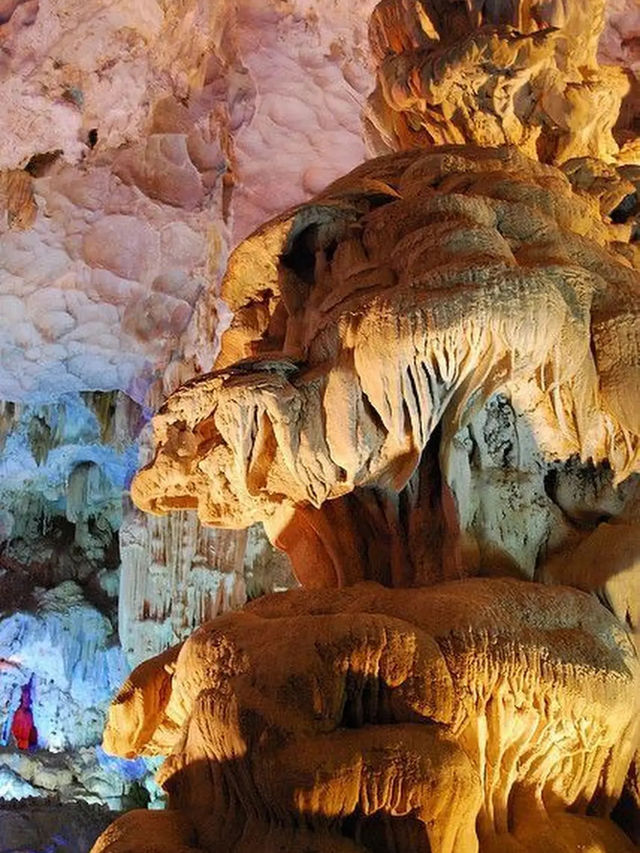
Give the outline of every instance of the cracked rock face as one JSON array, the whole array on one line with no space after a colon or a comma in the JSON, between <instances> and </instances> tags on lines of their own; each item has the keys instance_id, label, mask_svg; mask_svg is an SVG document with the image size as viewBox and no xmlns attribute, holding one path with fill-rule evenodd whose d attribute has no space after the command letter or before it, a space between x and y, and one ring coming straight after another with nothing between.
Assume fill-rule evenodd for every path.
<instances>
[{"instance_id":1,"label":"cracked rock face","mask_svg":"<svg viewBox=\"0 0 640 853\"><path fill-rule=\"evenodd\" d=\"M637 738L640 669L635 647L616 619L592 598L578 591L510 580L477 579L418 590L390 590L371 583L341 591L296 591L262 598L237 614L227 614L201 628L185 644L135 669L112 705L104 744L119 755L169 754L159 774L175 812L130 814L103 836L93 851L135 850L135 837L156 837L154 850L375 851L462 853L469 851L632 851L634 845L605 817L620 793ZM172 839L160 825L169 822Z\"/></svg>"},{"instance_id":2,"label":"cracked rock face","mask_svg":"<svg viewBox=\"0 0 640 853\"><path fill-rule=\"evenodd\" d=\"M497 565L531 578L545 557L581 540L584 526L549 485L557 475L579 491L580 463L603 467L601 488L595 488L582 515L601 520L602 489L616 495L605 517L619 517L633 505L640 459L639 280L628 227L610 223L606 208L618 204L616 195L605 198L586 161L560 170L534 162L511 148L486 149L455 146L397 154L367 162L308 203L265 225L233 252L222 290L236 315L223 340L219 371L189 383L172 395L154 421L156 457L135 479L131 493L140 507L153 513L195 507L203 523L240 528L261 520L274 541L287 551L304 584L343 584L366 576L399 586L486 571ZM504 520L490 515L502 503Z\"/></svg>"}]
</instances>

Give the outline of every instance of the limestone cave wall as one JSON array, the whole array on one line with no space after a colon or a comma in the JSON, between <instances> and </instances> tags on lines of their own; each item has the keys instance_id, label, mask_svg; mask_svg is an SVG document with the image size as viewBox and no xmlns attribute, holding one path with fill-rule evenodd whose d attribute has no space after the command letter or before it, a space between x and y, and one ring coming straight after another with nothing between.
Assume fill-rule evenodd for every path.
<instances>
[{"instance_id":1,"label":"limestone cave wall","mask_svg":"<svg viewBox=\"0 0 640 853\"><path fill-rule=\"evenodd\" d=\"M258 298L249 306L221 296L221 278L231 251L263 221L307 200L366 159L414 140L451 143L472 124L480 141L506 126L502 141L524 145L532 110L510 115L507 86L492 95L499 118L488 132L460 89L457 119L446 113L454 98L434 59L422 91L416 91L404 51L420 46L411 41L413 4L382 3L369 33L376 0L337 4L328 0L146 0L142 1L0 0L0 76L3 100L0 151L0 801L30 799L25 807L44 828L31 842L17 805L0 804L0 850L47 843L61 802L123 810L140 804L163 805L148 762L111 759L99 748L109 700L132 666L184 640L199 624L264 593L296 586L289 561L271 545L261 527L221 531L203 527L190 509L162 519L133 509L128 492L135 470L150 458L150 419L165 398L185 382L237 357L253 331L263 335L268 312ZM543 106L564 134L531 136L529 153L602 154L621 171L607 214L627 198L627 231L638 208L640 87L640 9L629 0L607 0L601 19L588 20L575 4L543 4L521 26L540 55L529 88L555 93ZM531 457L531 483L506 475L519 431L507 404L497 397L475 423L478 453L489 463L471 468L479 503L466 513L490 537L505 524L497 507L508 501L546 537L552 516L586 527L624 509L607 472L599 471L580 492L582 473L563 468L548 474ZM570 134L585 118L584 104L564 115L550 50L535 35L549 25L585 42L570 82L589 77L598 143L583 150ZM461 78L476 87L470 68L492 42L465 42L459 30L459 4L452 4L429 35L441 55L454 56ZM32 684L31 708L37 732L37 750L17 750L10 728L25 685ZM534 576L538 544L513 545L529 576ZM510 4L497 3L474 12L510 23ZM606 594L624 610L632 607L626 582ZM513 53L508 78L526 74L529 60ZM390 34L396 32L391 59L376 72ZM575 179L592 186L604 177L587 170ZM90 822L80 805L66 825ZM92 813L97 833L107 822L100 811ZM94 837L76 842L86 851ZM389 22L403 9L396 30ZM220 337L230 327L223 353Z\"/></svg>"}]
</instances>

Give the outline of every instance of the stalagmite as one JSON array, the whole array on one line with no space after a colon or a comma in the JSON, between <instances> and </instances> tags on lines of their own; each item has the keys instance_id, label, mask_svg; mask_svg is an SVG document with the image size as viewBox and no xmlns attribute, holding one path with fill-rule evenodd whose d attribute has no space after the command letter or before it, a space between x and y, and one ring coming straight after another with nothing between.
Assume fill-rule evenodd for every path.
<instances>
[{"instance_id":1,"label":"stalagmite","mask_svg":"<svg viewBox=\"0 0 640 853\"><path fill-rule=\"evenodd\" d=\"M457 146L370 161L304 207L267 226L233 255L225 286L231 292L246 280L249 301L257 280L269 294L271 318L262 335L245 344L245 359L176 391L155 420L156 459L133 482L133 499L150 512L193 507L205 523L237 528L262 520L277 543L293 538L320 539L312 573L381 578L370 561L356 570L350 548L340 551L349 568L336 565L325 534L317 530L322 514L334 514L350 494L361 503L369 494L377 507L416 489L430 453L439 454L444 489L451 492L461 517L465 512L474 453L484 441L476 435L479 417L487 418L500 391L514 415L507 439L529 448L502 473L514 483L524 468L539 469L526 500L543 504L542 526L533 554L510 554L516 569L530 577L551 537L556 548L570 535L543 483L548 472L576 457L609 466L616 484L638 471L640 459L640 407L636 379L639 367L637 273L619 249L617 227L606 222L592 196L576 191L563 173L532 161L512 149L475 149ZM486 531L461 528L448 536L450 576L486 570L481 553ZM411 511L399 507L372 511L388 519L373 524L385 538L408 538ZM410 552L415 543L401 541L408 580L426 579L432 571ZM302 550L293 563L301 577L309 563L308 553ZM272 257L268 278L259 278L267 249ZM277 341L269 330L276 320L281 328ZM350 521L338 525L345 537ZM508 554L504 540L494 546Z\"/></svg>"},{"instance_id":2,"label":"stalagmite","mask_svg":"<svg viewBox=\"0 0 640 853\"><path fill-rule=\"evenodd\" d=\"M619 829L601 818L620 794L638 726L640 664L634 647L616 619L584 592L511 580L476 579L419 590L389 590L374 584L357 585L344 591L295 591L259 599L239 614L228 614L201 628L184 645L138 667L113 703L105 735L105 747L122 755L168 753L160 777L174 804L196 829L197 846L205 850L428 850L451 853L479 850L566 851L590 844L594 850L632 851L633 846ZM96 851L139 848L111 847L108 836ZM138 817L153 832L155 814Z\"/></svg>"}]
</instances>

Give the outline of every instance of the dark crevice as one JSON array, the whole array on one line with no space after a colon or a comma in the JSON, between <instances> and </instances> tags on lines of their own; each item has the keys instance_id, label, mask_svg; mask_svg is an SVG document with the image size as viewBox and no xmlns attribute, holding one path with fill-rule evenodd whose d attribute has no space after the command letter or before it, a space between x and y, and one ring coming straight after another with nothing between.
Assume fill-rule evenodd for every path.
<instances>
[{"instance_id":1,"label":"dark crevice","mask_svg":"<svg viewBox=\"0 0 640 853\"><path fill-rule=\"evenodd\" d=\"M289 250L281 256L281 262L284 267L291 270L304 282L310 284L314 282L315 268L315 252L318 229L316 224L306 227L295 237Z\"/></svg>"},{"instance_id":2,"label":"dark crevice","mask_svg":"<svg viewBox=\"0 0 640 853\"><path fill-rule=\"evenodd\" d=\"M369 206L369 210L377 209L393 202L397 201L397 196L395 195L383 193L373 193L375 194L368 195L366 200Z\"/></svg>"},{"instance_id":3,"label":"dark crevice","mask_svg":"<svg viewBox=\"0 0 640 853\"><path fill-rule=\"evenodd\" d=\"M58 159L62 153L61 148L47 152L34 154L30 159L25 167L25 171L36 178L42 177L47 174L51 167Z\"/></svg>"},{"instance_id":4,"label":"dark crevice","mask_svg":"<svg viewBox=\"0 0 640 853\"><path fill-rule=\"evenodd\" d=\"M638 213L639 207L638 193L636 191L625 196L619 204L610 213L611 221L616 224L622 224L626 222L633 216Z\"/></svg>"},{"instance_id":5,"label":"dark crevice","mask_svg":"<svg viewBox=\"0 0 640 853\"><path fill-rule=\"evenodd\" d=\"M342 826L342 835L353 840L372 853L405 853L410 850L414 853L430 853L431 849L425 824L412 814L397 817L381 810L372 815L364 815L360 809L356 811L344 820Z\"/></svg>"},{"instance_id":6,"label":"dark crevice","mask_svg":"<svg viewBox=\"0 0 640 853\"><path fill-rule=\"evenodd\" d=\"M627 780L620 799L611 813L611 818L627 835L635 844L640 844L640 809L638 808L637 795L633 792L638 790L638 768L634 762L629 770Z\"/></svg>"},{"instance_id":7,"label":"dark crevice","mask_svg":"<svg viewBox=\"0 0 640 853\"><path fill-rule=\"evenodd\" d=\"M360 728L366 724L385 724L391 722L384 713L380 697L381 686L384 689L377 678L364 676L349 672L346 676L345 691L345 701L340 726L346 728Z\"/></svg>"}]
</instances>

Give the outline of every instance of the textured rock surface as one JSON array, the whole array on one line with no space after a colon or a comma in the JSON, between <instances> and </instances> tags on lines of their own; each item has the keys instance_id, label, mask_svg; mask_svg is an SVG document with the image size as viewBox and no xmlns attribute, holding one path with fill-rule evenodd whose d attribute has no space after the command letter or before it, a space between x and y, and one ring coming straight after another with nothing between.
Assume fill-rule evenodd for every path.
<instances>
[{"instance_id":1,"label":"textured rock surface","mask_svg":"<svg viewBox=\"0 0 640 853\"><path fill-rule=\"evenodd\" d=\"M503 117L515 103L512 125L502 136L483 128L481 143L514 141L544 125L552 137L568 123L566 86L578 97L567 133L591 134L616 150L601 115L615 112L620 74L597 66L595 54L599 31L602 61L637 71L637 9L620 1L563 8L559 3L532 6L523 17L524 4L450 5L418 20L410 3L388 2L371 52L366 34L374 0L339 5L308 0L208 4L202 0L185 0L178 4L59 0L7 4L0 27L5 118L0 146L0 192L6 214L1 225L0 310L1 333L0 400L55 399L62 391L122 389L141 402L149 384L172 361L169 390L196 370L210 368L217 344L215 288L228 248L268 216L311 195L364 158L360 113L374 84L373 64L385 58L381 79L390 98L400 98L412 63L402 52L415 44L431 58L449 49L466 74L478 50L500 70L500 85L486 87L486 71L471 74L462 109L468 117L475 87L484 90L495 114ZM492 25L520 24L528 35L516 51L512 36L484 37L478 48L459 47L481 20ZM570 71L558 67L568 35L575 58ZM527 63L530 51L543 54L530 83ZM633 124L633 90L625 108L625 129ZM449 104L453 96L445 81L435 99ZM436 141L460 141L459 134L440 131ZM546 25L564 28L560 40L544 31ZM456 127L457 117L439 117L440 125ZM555 94L542 104L538 95L551 88Z\"/></svg>"},{"instance_id":2,"label":"textured rock surface","mask_svg":"<svg viewBox=\"0 0 640 853\"><path fill-rule=\"evenodd\" d=\"M106 617L84 599L81 589L72 581L66 581L53 589L36 591L34 612L15 612L0 620L0 715L3 722L3 743L8 743L10 721L20 699L20 687L33 678L33 712L40 747L55 750L93 745L99 742L106 708L114 690L124 677L128 669L112 625Z\"/></svg>"},{"instance_id":3,"label":"textured rock surface","mask_svg":"<svg viewBox=\"0 0 640 853\"><path fill-rule=\"evenodd\" d=\"M149 798L146 785L157 791L145 762L118 762L100 753L98 747L111 693L129 670L117 637L118 531L122 516L122 491L136 462L133 440L139 428L140 409L121 393L67 395L49 404L5 404L0 407L0 744L0 801L33 797L56 802L61 816L56 822L53 805L40 809L32 824L15 809L1 816L3 849L51 849L56 837L70 849L87 850L108 819L103 815L91 837L75 820L73 810L67 813L62 803L83 801L127 809ZM18 749L10 730L23 687L30 683L37 742L30 752ZM86 831L91 827L91 815L86 816Z\"/></svg>"},{"instance_id":4,"label":"textured rock surface","mask_svg":"<svg viewBox=\"0 0 640 853\"><path fill-rule=\"evenodd\" d=\"M117 809L130 808L150 798L157 805L158 790L148 767L107 758L99 750L108 702L131 665L188 635L200 622L244 601L243 558L246 533L231 534L202 529L195 518L150 519L151 524L134 531L132 514L125 510L121 571L118 541L123 514L122 495L136 461L135 437L141 422L141 409L122 393L87 393L65 396L49 405L6 404L0 408L0 673L0 743L8 745L0 749L0 799L54 797L61 803L83 800ZM9 732L22 688L33 677L34 719L40 737L35 751L18 751ZM264 567L269 561L263 538L258 537L247 566L253 588L273 588ZM13 810L12 827L21 826L19 815Z\"/></svg>"},{"instance_id":5,"label":"textured rock surface","mask_svg":"<svg viewBox=\"0 0 640 853\"><path fill-rule=\"evenodd\" d=\"M285 4L192 1L170 4L147 0L143 4L57 1L10 4L0 26L5 119L0 147L0 169L6 170L0 183L6 214L0 233L3 247L0 286L3 361L0 370L0 400L50 399L65 391L122 389L141 402L149 385L173 359L182 379L199 367L209 367L216 344L215 289L231 231L242 235L284 205L296 203L360 161L364 155L358 107L371 87L365 24L374 2L336 7L299 0ZM205 288L207 292L194 316L195 304Z\"/></svg>"},{"instance_id":6,"label":"textured rock surface","mask_svg":"<svg viewBox=\"0 0 640 853\"><path fill-rule=\"evenodd\" d=\"M472 580L419 590L389 590L370 583L343 591L297 591L261 599L238 614L228 614L198 630L183 646L136 669L111 707L104 746L120 755L170 753L159 774L176 814L174 825L184 845L206 850L381 851L563 851L585 848L601 851L632 851L632 844L605 817L619 796L637 740L640 668L635 647L616 619L595 600L575 590L507 580ZM98 842L94 851L133 849L114 841L113 831ZM140 815L135 826L154 833L155 815ZM176 848L157 842L157 851Z\"/></svg>"},{"instance_id":7,"label":"textured rock surface","mask_svg":"<svg viewBox=\"0 0 640 853\"><path fill-rule=\"evenodd\" d=\"M223 326L228 313L217 301L218 282L229 244L282 206L298 202L364 158L359 109L372 85L365 28L372 2L336 9L303 1L283 4L184 1L177 4L53 0L0 5L0 69L4 115L0 143L0 401L0 446L0 605L9 610L33 606L33 585L51 587L72 577L113 622L121 583L120 627L126 648L136 660L182 637L203 619L244 600L241 551L246 537L205 532L192 522L152 522L147 532L126 516L122 576L118 578L118 529L122 518L121 497L135 459L141 410L131 402L130 432L103 436L83 393L121 388L115 420L127 399L149 405L197 371L211 368L217 350L219 312ZM254 531L247 564L252 594L271 588L271 550L260 533ZM275 585L291 582L280 560L275 560ZM214 551L219 572L204 565ZM153 553L159 542L167 546L168 554ZM153 574L140 562L149 556Z\"/></svg>"},{"instance_id":8,"label":"textured rock surface","mask_svg":"<svg viewBox=\"0 0 640 853\"><path fill-rule=\"evenodd\" d=\"M474 143L484 147L508 143L517 145L523 152L547 162L561 163L574 157L595 156L609 162L620 150L613 134L623 97L629 93L629 80L618 64L599 65L597 58L598 45L605 25L605 3L600 0L586 3L532 2L447 4L440 2L412 4L402 0L385 0L377 6L371 25L372 50L378 65L378 83L370 101L373 145L379 152L460 142ZM616 42L608 33L605 43Z\"/></svg>"},{"instance_id":9,"label":"textured rock surface","mask_svg":"<svg viewBox=\"0 0 640 853\"><path fill-rule=\"evenodd\" d=\"M190 635L195 628L225 611L238 609L246 600L244 565L246 534L214 530L200 525L195 513L184 512L165 518L150 517L139 513L129 513L120 531L121 558L119 598L119 638L131 666L159 653Z\"/></svg>"},{"instance_id":10,"label":"textured rock surface","mask_svg":"<svg viewBox=\"0 0 640 853\"><path fill-rule=\"evenodd\" d=\"M189 515L143 523L125 515L122 578L117 573L121 489L127 486L134 439L145 413L132 400L154 408L161 397L213 364L229 311L218 301L218 280L229 250L264 218L317 192L364 157L359 112L374 84L371 57L379 64L378 87L367 108L366 141L375 152L432 140L515 143L546 163L586 154L562 168L612 249L636 264L638 150L633 127L638 108L637 11L630 2L563 4L383 3L372 25L372 51L365 36L373 0L350 4L309 0L166 4L63 0L11 0L0 7L0 61L4 114L0 150L0 395L13 403L0 411L0 498L0 602L22 614L39 600L32 586L54 587L70 578L115 626L115 600L121 583L120 629L134 659L183 637L197 621L241 601L244 594L238 552L247 534L203 532ZM621 479L635 450L609 434L591 463L569 450L583 444L582 423L560 422L568 396L554 364L541 377L542 397L530 413L509 384L466 412L467 424L452 438L435 430L407 487L365 487L317 507L294 496L293 518L279 515L270 532L294 557L305 582L322 584L372 575L397 583L483 571L565 581L597 592L626 623L637 626L637 497L632 476L616 488L608 461ZM228 364L247 352L280 347L284 304L291 322L286 356L297 361L286 382L300 377L299 295L291 275L308 277L318 249L332 268L331 245L319 245L316 231L335 227L334 201L330 215L309 212L311 231L299 219L291 230L292 266L271 296L245 287L228 296L239 313L223 353ZM253 526L244 565L248 596L292 582ZM517 255L516 268L540 266L542 254L566 271L564 224L574 207L559 216L552 200L550 242L539 232L533 259ZM10 761L0 775L13 791L36 794L39 775L74 797L74 792L42 759L18 771ZM616 416L633 414L628 375L616 378L614 360L600 370L603 412L611 402L602 391L618 387ZM101 799L117 794L78 752L68 766ZM577 326L596 316L579 287L575 304L569 287L562 297ZM340 418L350 366L338 365L330 376ZM355 233L334 261L346 271L361 262ZM253 455L249 473L261 491L269 441ZM364 211L343 195L337 205L358 229ZM558 419L550 449L538 447L539 426ZM633 318L615 333L630 353L637 327ZM49 637L60 616L45 607L40 633ZM69 646L64 632L58 632L48 653L54 660ZM481 255L483 222L464 225ZM569 267L594 270L573 243ZM150 840L134 818L126 825L143 848ZM458 240L455 233L439 237L440 260ZM637 774L630 773L627 795L637 806ZM417 449L413 421L406 460L407 469ZM122 389L120 396L85 394L96 389ZM607 259L595 271L611 286ZM127 429L108 433L122 413ZM363 192L377 208L377 186ZM400 395L411 401L410 373ZM464 221L459 209L441 215ZM329 451L344 455L348 441ZM275 248L267 246L267 274ZM578 239L583 208L577 205Z\"/></svg>"},{"instance_id":11,"label":"textured rock surface","mask_svg":"<svg viewBox=\"0 0 640 853\"><path fill-rule=\"evenodd\" d=\"M552 167L540 165L509 148L454 147L406 153L367 162L311 202L265 225L233 253L222 292L236 314L223 342L221 364L241 355L245 359L176 391L155 420L156 459L135 478L131 492L140 507L154 512L194 506L204 522L236 528L263 520L273 540L286 549L303 581L323 585L370 577L402 584L510 567L530 577L545 554L576 540L577 526L549 492L550 475L580 482L581 466L557 464L577 458L610 467L615 485L639 470L640 419L638 319L640 287L624 226L611 224L601 210L603 199ZM634 479L611 496L611 515L619 514L631 497ZM586 513L597 519L599 495L586 496ZM431 537L414 533L429 522L438 527ZM529 543L522 545L522 523L528 526Z\"/></svg>"},{"instance_id":12,"label":"textured rock surface","mask_svg":"<svg viewBox=\"0 0 640 853\"><path fill-rule=\"evenodd\" d=\"M98 747L94 746L60 752L52 752L41 749L30 752L8 748L0 749L0 801L18 801L30 797L39 799L44 803L54 799L61 803L82 802L107 807L112 811L118 811L143 805L151 800L151 794L158 801L159 790L144 760L138 759L133 761L123 760L108 756Z\"/></svg>"},{"instance_id":13,"label":"textured rock surface","mask_svg":"<svg viewBox=\"0 0 640 853\"><path fill-rule=\"evenodd\" d=\"M165 837L156 850L445 851L632 851L637 814L638 662L635 642L640 451L638 220L636 158L629 112L618 115L630 85L623 71L597 63L605 6L408 3L384 0L373 13L370 34L379 83L369 102L368 137L373 149L398 152L369 162L254 232L231 254L221 293L235 315L222 341L216 372L195 378L173 393L154 421L155 456L132 483L133 501L149 512L196 510L204 523L240 530L260 520L274 543L286 551L304 587L344 587L270 597L200 629L185 643L138 667L112 704L104 747L123 756L169 754L159 774L173 809L161 821L139 812L114 825L95 846L97 853L141 849L151 833ZM576 589L499 578L447 582L473 574L511 575L573 585L598 594L611 610ZM392 586L434 587L406 590L352 585L364 577Z\"/></svg>"},{"instance_id":14,"label":"textured rock surface","mask_svg":"<svg viewBox=\"0 0 640 853\"><path fill-rule=\"evenodd\" d=\"M123 394L89 393L62 396L56 403L40 405L0 404L0 560L3 610L17 598L26 596L34 585L47 586L69 579L85 582L104 568L113 568L113 546L122 517L122 494L135 468L137 457L134 441L139 428L140 408ZM30 572L33 576L22 579L19 575Z\"/></svg>"}]
</instances>

